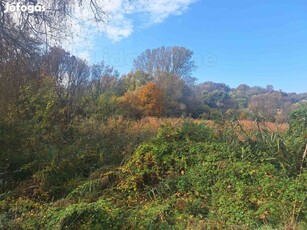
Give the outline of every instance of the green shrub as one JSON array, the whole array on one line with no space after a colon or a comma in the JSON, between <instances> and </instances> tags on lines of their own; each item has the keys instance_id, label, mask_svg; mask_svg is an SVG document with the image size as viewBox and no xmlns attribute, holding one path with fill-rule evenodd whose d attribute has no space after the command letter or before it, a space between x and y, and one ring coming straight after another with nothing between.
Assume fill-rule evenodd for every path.
<instances>
[{"instance_id":1,"label":"green shrub","mask_svg":"<svg viewBox=\"0 0 307 230\"><path fill-rule=\"evenodd\" d=\"M93 203L85 203L81 202L77 204L72 204L60 209L54 208L49 208L49 209L42 220L40 226L44 229L120 229L118 224L122 223L120 219L119 213L119 209L117 208L111 203L102 199Z\"/></svg>"}]
</instances>

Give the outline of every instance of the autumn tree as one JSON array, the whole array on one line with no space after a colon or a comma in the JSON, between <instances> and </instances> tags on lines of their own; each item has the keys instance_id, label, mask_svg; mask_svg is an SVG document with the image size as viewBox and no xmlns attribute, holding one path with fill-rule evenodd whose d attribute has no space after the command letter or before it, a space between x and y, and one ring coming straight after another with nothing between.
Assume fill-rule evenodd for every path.
<instances>
[{"instance_id":1,"label":"autumn tree","mask_svg":"<svg viewBox=\"0 0 307 230\"><path fill-rule=\"evenodd\" d=\"M138 118L142 116L162 116L164 113L164 95L162 89L156 84L150 81L149 83L135 91L127 92L122 99L121 107L122 107L124 113L128 116Z\"/></svg>"},{"instance_id":2,"label":"autumn tree","mask_svg":"<svg viewBox=\"0 0 307 230\"><path fill-rule=\"evenodd\" d=\"M9 104L16 100L20 86L28 79L29 75L33 76L33 73L41 63L39 59L44 47L45 52L51 45L58 44L66 37L70 34L72 28L70 20L71 18L81 25L82 19L74 16L74 11L86 8L90 9L87 15L90 21L100 24L107 22L107 14L104 10L105 2L94 0L85 1L83 0L25 0L19 1L20 5L31 7L38 5L45 7L43 11L24 11L6 12L6 4L16 4L16 1L8 0L0 0L0 80L1 84L0 89L0 103ZM53 74L59 76L58 82L63 80L63 75L60 71L64 72L61 66L57 71ZM57 55L62 55L63 58L68 58L67 55L59 52ZM4 111L7 110L8 105L5 105ZM30 69L26 71L21 70L26 68Z\"/></svg>"},{"instance_id":3,"label":"autumn tree","mask_svg":"<svg viewBox=\"0 0 307 230\"><path fill-rule=\"evenodd\" d=\"M163 96L163 92L160 87L156 84L152 82L150 82L138 90L137 95L141 104L143 114L146 116L160 116L164 113Z\"/></svg>"}]
</instances>

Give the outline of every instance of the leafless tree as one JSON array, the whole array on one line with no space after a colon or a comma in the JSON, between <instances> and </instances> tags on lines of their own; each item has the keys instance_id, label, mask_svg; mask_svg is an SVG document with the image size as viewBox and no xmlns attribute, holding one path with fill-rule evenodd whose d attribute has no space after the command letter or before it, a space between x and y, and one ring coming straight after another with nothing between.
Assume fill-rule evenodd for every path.
<instances>
[{"instance_id":1,"label":"leafless tree","mask_svg":"<svg viewBox=\"0 0 307 230\"><path fill-rule=\"evenodd\" d=\"M68 17L74 17L73 10L77 7L82 7L83 4L89 4L92 13L94 22L103 23L107 20L107 13L103 10L103 6L96 0L22 0L16 1L12 0L0 0L0 51L5 46L9 46L14 47L15 52L20 51L30 53L33 51L31 44L39 45L40 44L48 44L49 40L60 40L67 35L68 23ZM44 6L45 10L43 11L32 12L28 11L6 12L6 4L14 4L12 3L17 2L21 5L27 6L40 4Z\"/></svg>"},{"instance_id":2,"label":"leafless tree","mask_svg":"<svg viewBox=\"0 0 307 230\"><path fill-rule=\"evenodd\" d=\"M168 74L172 74L176 75L184 80L188 83L193 83L195 80L191 75L193 71L196 67L194 62L192 59L193 52L187 48L175 46L173 47L162 47L150 50L149 49L140 54L134 61L134 67L136 70L140 70L152 76L159 72L163 72Z\"/></svg>"}]
</instances>

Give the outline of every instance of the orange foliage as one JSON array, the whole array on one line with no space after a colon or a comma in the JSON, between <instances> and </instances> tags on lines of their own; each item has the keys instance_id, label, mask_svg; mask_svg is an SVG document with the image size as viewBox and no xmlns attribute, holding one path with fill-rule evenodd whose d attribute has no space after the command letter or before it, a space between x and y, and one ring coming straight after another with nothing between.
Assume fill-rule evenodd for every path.
<instances>
[{"instance_id":1,"label":"orange foliage","mask_svg":"<svg viewBox=\"0 0 307 230\"><path fill-rule=\"evenodd\" d=\"M162 91L161 88L154 83L150 82L138 90L137 95L140 101L144 116L160 116L163 114L164 110L164 104L163 100L164 96Z\"/></svg>"},{"instance_id":2,"label":"orange foliage","mask_svg":"<svg viewBox=\"0 0 307 230\"><path fill-rule=\"evenodd\" d=\"M164 96L163 92L159 86L152 82L149 82L149 83L137 90L133 92L127 93L125 94L124 99L123 107L125 111L129 113L129 115L137 116L140 114L143 116L159 116L163 115L164 111Z\"/></svg>"}]
</instances>

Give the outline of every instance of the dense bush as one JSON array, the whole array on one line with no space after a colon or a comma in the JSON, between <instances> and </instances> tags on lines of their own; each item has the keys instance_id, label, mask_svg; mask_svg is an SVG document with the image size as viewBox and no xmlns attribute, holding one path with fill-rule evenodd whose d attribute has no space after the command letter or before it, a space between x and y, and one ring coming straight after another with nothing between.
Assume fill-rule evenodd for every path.
<instances>
[{"instance_id":1,"label":"dense bush","mask_svg":"<svg viewBox=\"0 0 307 230\"><path fill-rule=\"evenodd\" d=\"M65 152L76 153L72 159L65 154L60 162L47 164L43 169L34 174L34 178L43 183L38 186L49 194L51 190L61 198L54 202L42 202L41 198L35 201L28 198L18 198L14 193L5 195L0 203L1 213L1 227L13 226L17 228L70 229L214 229L252 229L264 227L296 229L304 229L306 225L306 191L307 176L305 169L304 151L306 143L305 129L300 128L304 114L296 117L296 113L303 114L300 110L292 115L291 128L286 134L280 136L259 128L251 137L247 132L243 141L238 130L229 125L222 129L222 133L210 128L203 123L197 123L187 120L173 125L167 124L161 127L155 137L149 140L149 136L133 136L131 128L113 125L103 127L87 125L82 125L75 131L83 137L75 142L74 146L66 147ZM110 164L113 154L130 144L138 147L126 156L126 161L120 166L113 166L110 171L104 164ZM123 141L116 150L105 146L117 140ZM126 142L122 135L130 135ZM112 155L106 156L103 151L107 151ZM99 156L103 157L100 164ZM102 155L98 154L103 148Z\"/></svg>"}]
</instances>

